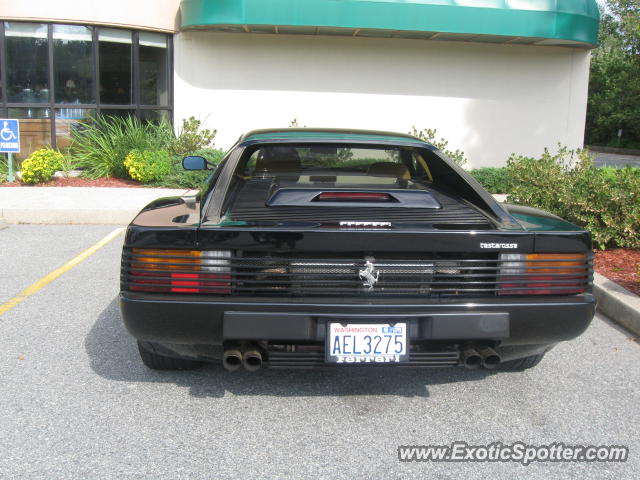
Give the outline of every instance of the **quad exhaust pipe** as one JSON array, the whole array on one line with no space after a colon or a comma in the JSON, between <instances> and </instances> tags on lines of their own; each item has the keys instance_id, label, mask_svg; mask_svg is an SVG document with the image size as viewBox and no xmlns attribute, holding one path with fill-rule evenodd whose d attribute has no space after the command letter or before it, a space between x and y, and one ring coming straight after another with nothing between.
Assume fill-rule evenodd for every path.
<instances>
[{"instance_id":1,"label":"quad exhaust pipe","mask_svg":"<svg viewBox=\"0 0 640 480\"><path fill-rule=\"evenodd\" d=\"M461 354L462 361L464 366L469 369L476 369L482 366L487 369L495 369L501 362L501 357L495 350L490 347L481 347L477 349L472 346L467 346L462 349Z\"/></svg>"},{"instance_id":2,"label":"quad exhaust pipe","mask_svg":"<svg viewBox=\"0 0 640 480\"><path fill-rule=\"evenodd\" d=\"M493 349L489 347L484 347L479 350L479 353L482 358L482 364L484 368L491 369L496 368L501 362L501 356Z\"/></svg>"},{"instance_id":3,"label":"quad exhaust pipe","mask_svg":"<svg viewBox=\"0 0 640 480\"><path fill-rule=\"evenodd\" d=\"M243 362L244 368L248 371L256 371L262 368L263 358L262 360L262 355L259 350L255 349L251 349L243 352Z\"/></svg>"},{"instance_id":4,"label":"quad exhaust pipe","mask_svg":"<svg viewBox=\"0 0 640 480\"><path fill-rule=\"evenodd\" d=\"M263 365L263 358L262 354L258 348L254 346L250 346L245 348L237 347L225 349L223 353L222 363L224 368L229 371L235 371L243 366L246 370L251 372L259 370Z\"/></svg>"},{"instance_id":5,"label":"quad exhaust pipe","mask_svg":"<svg viewBox=\"0 0 640 480\"><path fill-rule=\"evenodd\" d=\"M479 353L475 348L471 347L467 347L461 351L461 355L464 366L469 369L475 369L479 368L482 364L482 358Z\"/></svg>"},{"instance_id":6,"label":"quad exhaust pipe","mask_svg":"<svg viewBox=\"0 0 640 480\"><path fill-rule=\"evenodd\" d=\"M243 363L242 352L238 349L227 349L229 350L224 350L223 355L222 363L224 368L229 371L236 371L241 367Z\"/></svg>"}]
</instances>

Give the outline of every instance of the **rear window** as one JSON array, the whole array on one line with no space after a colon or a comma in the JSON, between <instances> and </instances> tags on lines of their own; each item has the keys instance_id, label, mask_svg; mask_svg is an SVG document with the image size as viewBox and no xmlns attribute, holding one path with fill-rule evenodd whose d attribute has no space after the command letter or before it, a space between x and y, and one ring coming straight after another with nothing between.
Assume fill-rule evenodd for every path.
<instances>
[{"instance_id":1,"label":"rear window","mask_svg":"<svg viewBox=\"0 0 640 480\"><path fill-rule=\"evenodd\" d=\"M250 178L255 177L296 175L305 174L352 174L394 177L404 179L429 179L428 165L419 152L409 148L396 148L349 146L311 145L262 145L251 152L239 166L242 176Z\"/></svg>"}]
</instances>

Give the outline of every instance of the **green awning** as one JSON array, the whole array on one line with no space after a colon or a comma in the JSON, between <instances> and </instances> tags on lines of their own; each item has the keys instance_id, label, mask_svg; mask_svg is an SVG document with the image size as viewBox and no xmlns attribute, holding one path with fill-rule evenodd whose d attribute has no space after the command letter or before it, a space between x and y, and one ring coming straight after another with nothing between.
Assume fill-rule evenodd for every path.
<instances>
[{"instance_id":1,"label":"green awning","mask_svg":"<svg viewBox=\"0 0 640 480\"><path fill-rule=\"evenodd\" d=\"M578 46L588 48L596 46L599 21L599 11L595 0L181 0L181 29L203 29L255 33L342 35L376 37L390 37L483 42Z\"/></svg>"}]
</instances>

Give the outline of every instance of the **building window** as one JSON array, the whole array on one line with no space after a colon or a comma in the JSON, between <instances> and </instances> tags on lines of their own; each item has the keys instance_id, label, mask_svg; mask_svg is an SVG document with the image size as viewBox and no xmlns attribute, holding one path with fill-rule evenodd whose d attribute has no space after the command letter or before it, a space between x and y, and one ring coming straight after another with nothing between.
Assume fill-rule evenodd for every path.
<instances>
[{"instance_id":1,"label":"building window","mask_svg":"<svg viewBox=\"0 0 640 480\"><path fill-rule=\"evenodd\" d=\"M149 121L172 120L172 36L160 33L78 25L28 23L24 22L0 22L0 113L11 118L19 118L21 127L21 152L18 158L26 158L32 151L45 145L61 148L68 146L72 132L94 115L132 116Z\"/></svg>"},{"instance_id":2,"label":"building window","mask_svg":"<svg viewBox=\"0 0 640 480\"><path fill-rule=\"evenodd\" d=\"M55 95L56 103L80 103L84 104L95 103L93 72L94 74L93 63L92 34L91 28L82 26L53 25L53 53L54 73Z\"/></svg>"},{"instance_id":3,"label":"building window","mask_svg":"<svg viewBox=\"0 0 640 480\"><path fill-rule=\"evenodd\" d=\"M9 102L30 103L50 103L49 93L48 38L47 25L25 23L5 22L5 48L7 79L7 94Z\"/></svg>"},{"instance_id":4,"label":"building window","mask_svg":"<svg viewBox=\"0 0 640 480\"><path fill-rule=\"evenodd\" d=\"M122 30L99 28L99 51L100 61L99 65L100 77L100 102L106 104L128 105L132 103L132 86L133 82L132 47L133 43L131 32Z\"/></svg>"},{"instance_id":5,"label":"building window","mask_svg":"<svg viewBox=\"0 0 640 480\"><path fill-rule=\"evenodd\" d=\"M168 59L167 50L168 46L167 37L164 35L148 32L140 32L139 37L140 79L140 91L141 99L140 103L146 105L166 105L169 101L169 82Z\"/></svg>"}]
</instances>

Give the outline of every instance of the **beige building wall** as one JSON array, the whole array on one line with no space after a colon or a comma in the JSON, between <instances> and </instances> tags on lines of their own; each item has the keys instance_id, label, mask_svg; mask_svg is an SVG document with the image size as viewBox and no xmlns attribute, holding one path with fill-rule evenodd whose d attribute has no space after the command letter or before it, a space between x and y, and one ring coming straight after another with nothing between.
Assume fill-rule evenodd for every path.
<instances>
[{"instance_id":1,"label":"beige building wall","mask_svg":"<svg viewBox=\"0 0 640 480\"><path fill-rule=\"evenodd\" d=\"M464 149L472 167L504 165L511 152L538 156L545 147L554 147L559 142L574 148L582 146L585 120L590 52L571 48L391 39L243 34L190 31L175 35L175 122L192 115L202 118L207 126L218 130L216 144L223 149L231 146L240 134L254 128L285 127L295 118L300 126L362 128L407 132L413 127L438 129L438 134L449 140L450 147Z\"/></svg>"},{"instance_id":2,"label":"beige building wall","mask_svg":"<svg viewBox=\"0 0 640 480\"><path fill-rule=\"evenodd\" d=\"M0 19L11 20L69 23L96 24L171 32L176 30L178 12L180 0L13 0L0 0Z\"/></svg>"}]
</instances>

